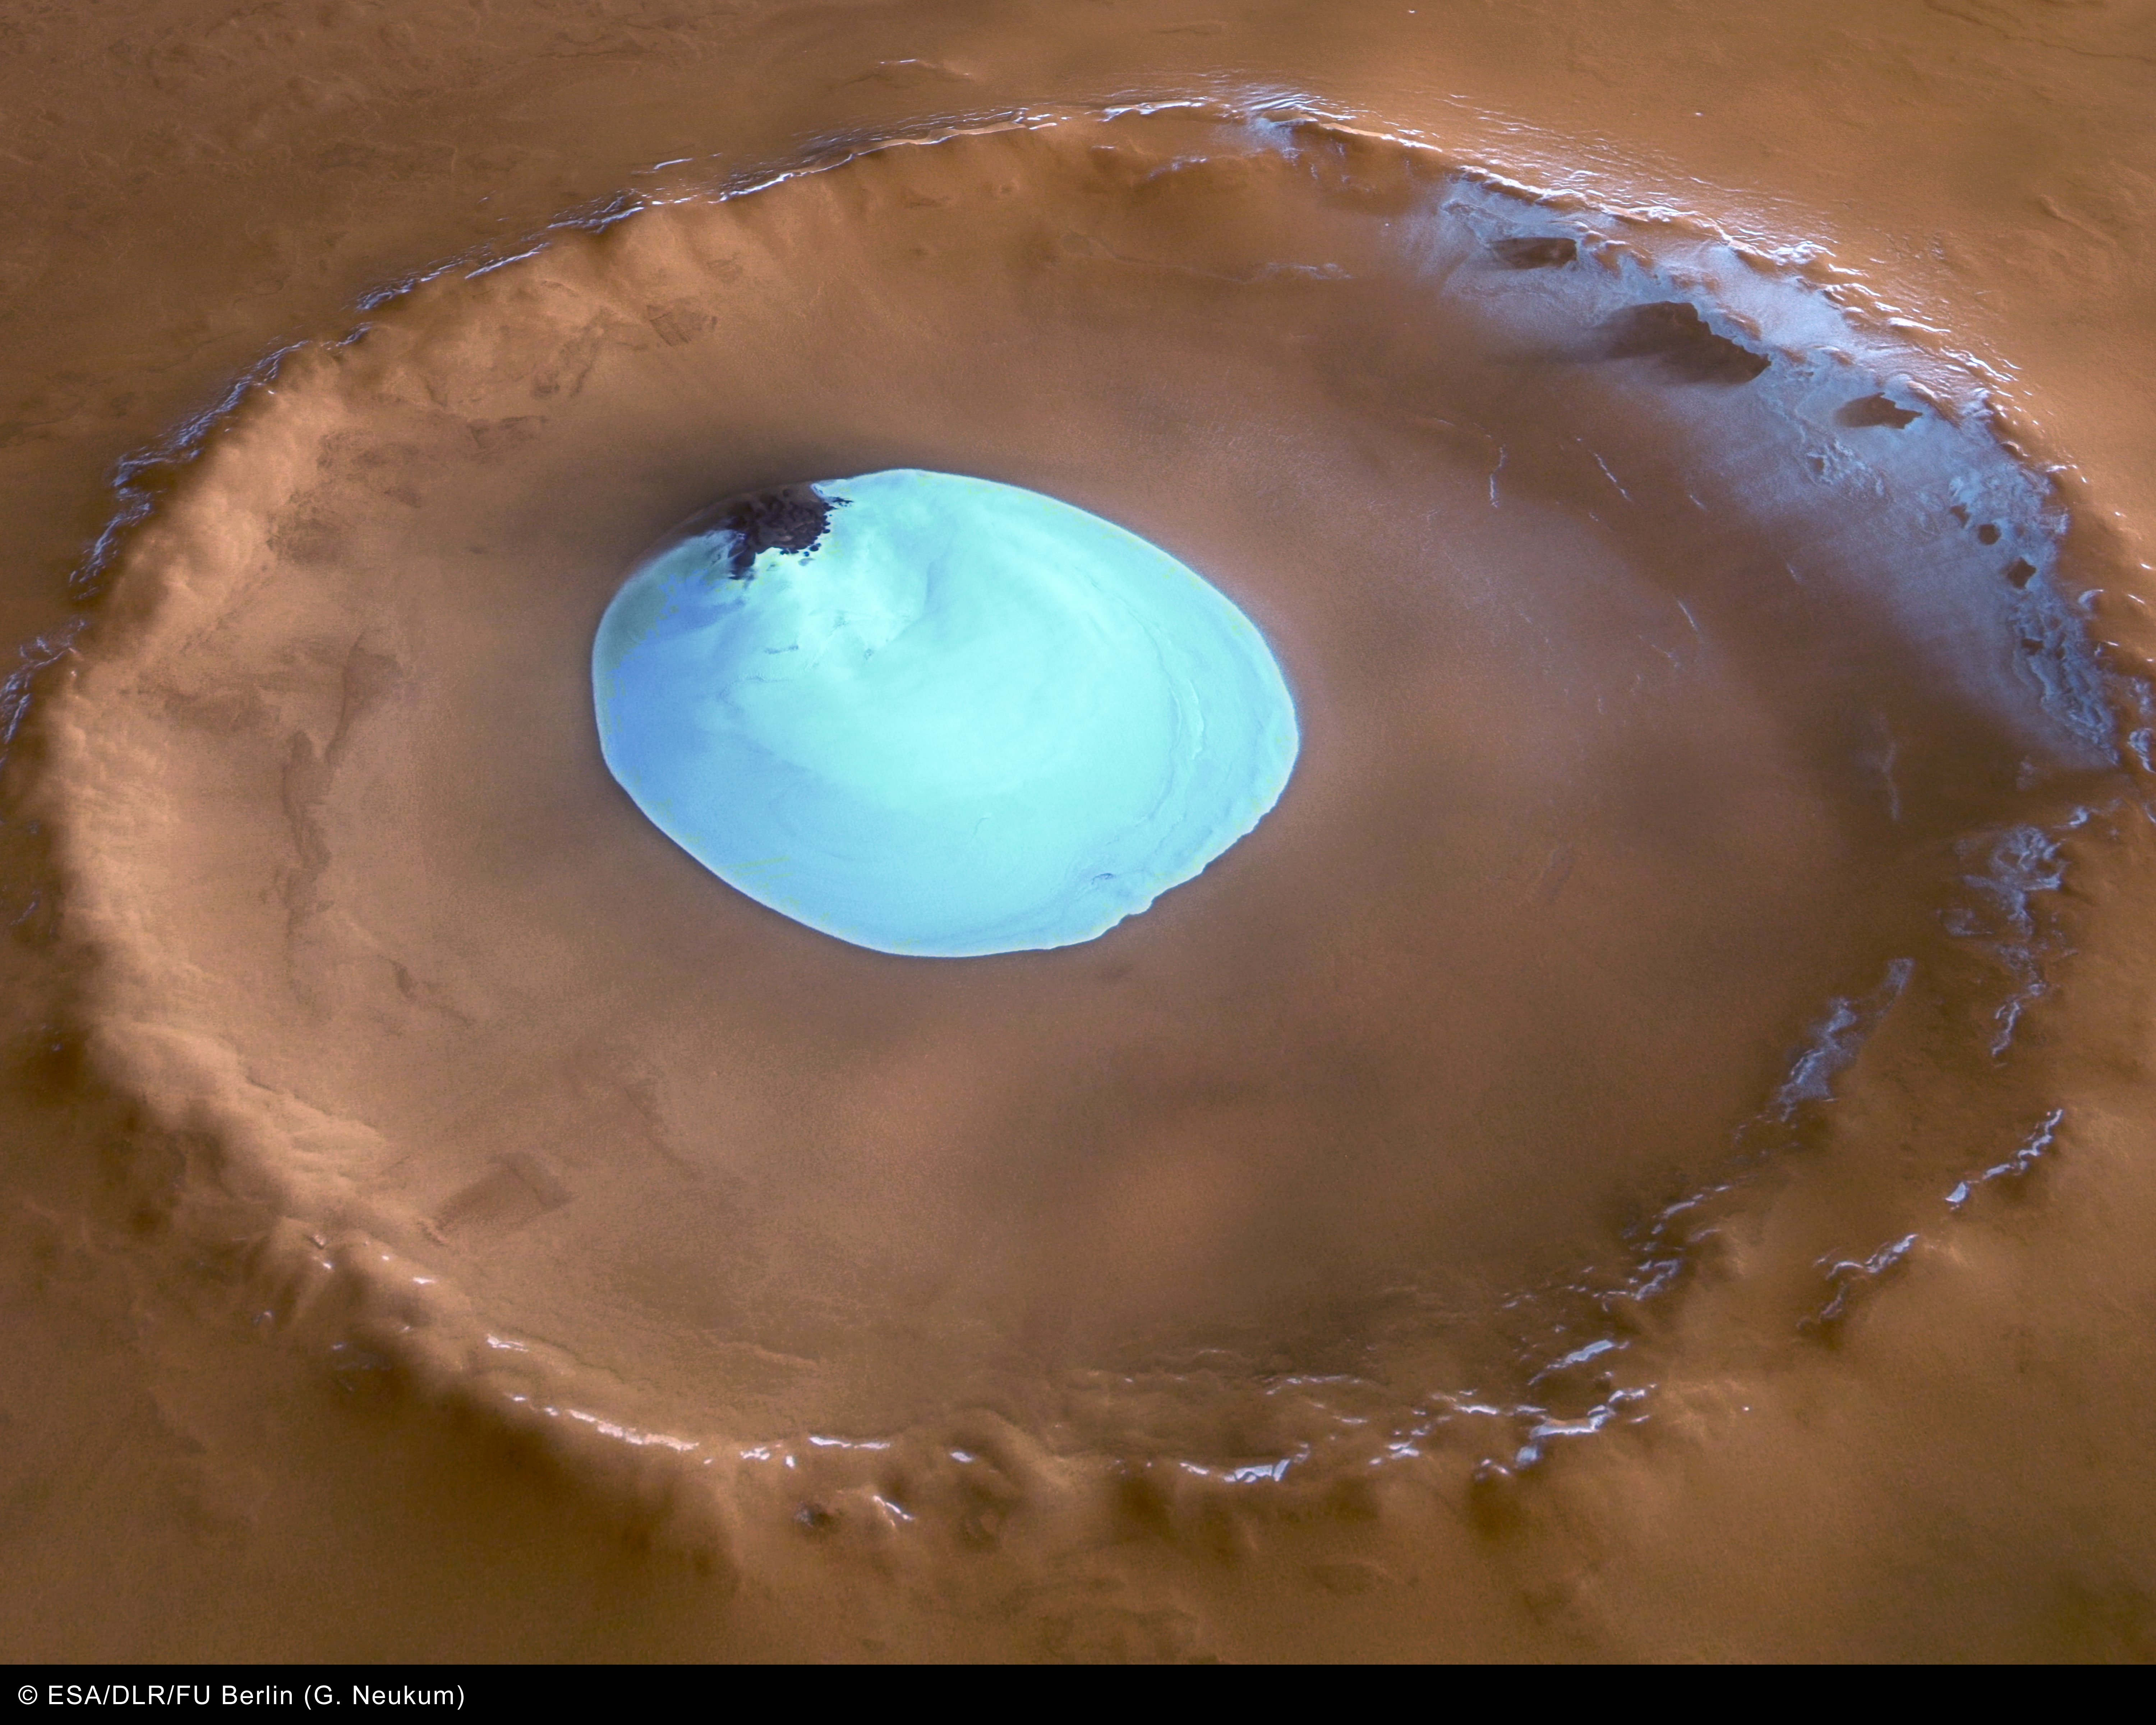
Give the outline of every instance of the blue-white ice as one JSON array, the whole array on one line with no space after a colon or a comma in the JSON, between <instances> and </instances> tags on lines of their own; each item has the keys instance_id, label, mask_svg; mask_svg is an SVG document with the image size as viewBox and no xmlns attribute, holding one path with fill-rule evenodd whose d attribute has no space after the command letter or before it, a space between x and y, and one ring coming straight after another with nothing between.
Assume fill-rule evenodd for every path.
<instances>
[{"instance_id":1,"label":"blue-white ice","mask_svg":"<svg viewBox=\"0 0 2156 1725\"><path fill-rule=\"evenodd\" d=\"M598 723L607 765L641 809L698 861L751 898L829 935L884 952L957 957L1055 947L1092 939L1199 872L1255 827L1282 794L1299 749L1296 712L1281 670L1257 628L1220 592L1160 549L1108 521L1044 495L977 479L902 469L816 486L835 507L822 542L805 554L764 550L746 579L729 578L730 529L685 540L638 568L608 607L593 653Z\"/></svg>"}]
</instances>

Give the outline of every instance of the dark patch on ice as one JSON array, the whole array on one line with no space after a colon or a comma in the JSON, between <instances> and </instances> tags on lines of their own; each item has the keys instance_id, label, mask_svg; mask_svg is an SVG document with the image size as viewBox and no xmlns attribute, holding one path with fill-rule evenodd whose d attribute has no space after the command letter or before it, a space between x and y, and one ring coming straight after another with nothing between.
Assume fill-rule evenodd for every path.
<instances>
[{"instance_id":1,"label":"dark patch on ice","mask_svg":"<svg viewBox=\"0 0 2156 1725\"><path fill-rule=\"evenodd\" d=\"M1563 266L1574 261L1578 254L1578 243L1572 239L1560 237L1523 236L1497 239L1491 243L1490 252L1501 266L1509 269L1525 270Z\"/></svg>"},{"instance_id":2,"label":"dark patch on ice","mask_svg":"<svg viewBox=\"0 0 2156 1725\"><path fill-rule=\"evenodd\" d=\"M1987 522L1979 525L1974 531L1979 542L1987 546L1995 544L2001 536L2000 529L1994 524Z\"/></svg>"},{"instance_id":3,"label":"dark patch on ice","mask_svg":"<svg viewBox=\"0 0 2156 1725\"><path fill-rule=\"evenodd\" d=\"M2005 576L2010 584L2017 588L2025 588L2036 572L2033 565L2025 559L2016 558L2005 570Z\"/></svg>"},{"instance_id":4,"label":"dark patch on ice","mask_svg":"<svg viewBox=\"0 0 2156 1725\"><path fill-rule=\"evenodd\" d=\"M1919 410L1901 408L1884 394L1876 393L1846 403L1835 415L1837 424L1850 428L1883 427L1896 429L1903 429L1921 416Z\"/></svg>"},{"instance_id":5,"label":"dark patch on ice","mask_svg":"<svg viewBox=\"0 0 2156 1725\"><path fill-rule=\"evenodd\" d=\"M1694 305L1680 300L1653 302L1626 308L1602 324L1602 356L1608 358L1641 357L1655 360L1666 374L1683 382L1733 385L1751 382L1768 369L1771 360L1713 331Z\"/></svg>"},{"instance_id":6,"label":"dark patch on ice","mask_svg":"<svg viewBox=\"0 0 2156 1725\"><path fill-rule=\"evenodd\" d=\"M736 536L729 553L729 572L733 579L747 578L758 554L772 548L798 555L812 550L823 540L834 506L809 485L791 485L747 494L719 506L710 519L710 528L731 531Z\"/></svg>"}]
</instances>

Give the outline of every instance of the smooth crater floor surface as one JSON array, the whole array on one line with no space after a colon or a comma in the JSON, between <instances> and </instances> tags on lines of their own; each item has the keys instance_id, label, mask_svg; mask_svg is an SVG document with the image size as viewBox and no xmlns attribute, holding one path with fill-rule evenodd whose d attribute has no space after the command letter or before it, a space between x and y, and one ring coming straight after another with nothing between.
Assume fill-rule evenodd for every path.
<instances>
[{"instance_id":1,"label":"smooth crater floor surface","mask_svg":"<svg viewBox=\"0 0 2156 1725\"><path fill-rule=\"evenodd\" d=\"M1204 867L1270 809L1291 773L1297 742L1292 700L1259 632L1218 589L1136 536L1051 497L985 480L903 469L818 485L802 508L823 514L806 545L755 547L740 526L696 532L634 572L610 603L593 648L593 677L602 746L609 768L653 822L714 873L764 905L852 943L888 952L956 957L1060 947L1092 939Z\"/></svg>"}]
</instances>

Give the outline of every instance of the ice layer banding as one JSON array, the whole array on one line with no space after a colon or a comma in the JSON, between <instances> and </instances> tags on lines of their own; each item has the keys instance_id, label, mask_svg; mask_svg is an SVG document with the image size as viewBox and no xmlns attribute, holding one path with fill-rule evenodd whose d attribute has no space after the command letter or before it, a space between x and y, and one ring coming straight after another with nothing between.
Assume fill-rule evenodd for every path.
<instances>
[{"instance_id":1,"label":"ice layer banding","mask_svg":"<svg viewBox=\"0 0 2156 1725\"><path fill-rule=\"evenodd\" d=\"M1203 113L1029 126L874 151L744 194L683 197L490 271L443 275L375 311L363 339L302 348L216 427L116 561L97 626L38 721L70 938L97 955L80 1005L96 1061L192 1159L184 1183L226 1242L249 1230L280 1322L325 1311L431 1385L605 1455L678 1455L749 1504L782 1451L865 1482L883 1454L774 1436L850 1430L920 1445L911 1486L925 1502L959 1423L990 1424L1041 1493L1116 1453L1316 1481L1445 1442L1433 1385L1547 1404L1496 1312L1514 1291L1622 1253L1612 1224L1716 1179L1743 1132L1805 1125L1861 1077L1861 1047L1892 1043L1897 1084L1961 1084L1990 1069L2003 951L2029 952L2029 884L1994 883L1981 942L1944 915L2118 770L2112 686L2087 639L2059 499L2000 439L1968 366L1698 224L1625 218L1378 137ZM970 475L1067 501L1204 572L1273 644L1302 724L1295 788L1248 841L1094 942L948 966L895 963L730 896L639 815L607 771L592 721L588 655L621 574L670 526L720 499L893 469ZM1921 1137L1878 1162L1938 1189ZM1093 1394L1143 1378L1143 1411Z\"/></svg>"},{"instance_id":2,"label":"ice layer banding","mask_svg":"<svg viewBox=\"0 0 2156 1725\"><path fill-rule=\"evenodd\" d=\"M1135 536L1050 497L963 476L897 470L796 488L737 504L639 567L610 603L593 654L598 720L608 768L657 824L723 880L804 924L880 952L954 957L1054 947L1094 938L1194 875L1249 830L1280 797L1295 756L1292 699L1259 633L1214 588Z\"/></svg>"}]
</instances>

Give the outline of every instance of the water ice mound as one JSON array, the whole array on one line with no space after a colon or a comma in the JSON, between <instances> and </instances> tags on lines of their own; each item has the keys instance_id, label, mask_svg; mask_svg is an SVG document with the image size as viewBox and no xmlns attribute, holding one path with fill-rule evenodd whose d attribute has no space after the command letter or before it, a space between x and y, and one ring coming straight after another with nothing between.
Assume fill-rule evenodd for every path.
<instances>
[{"instance_id":1,"label":"water ice mound","mask_svg":"<svg viewBox=\"0 0 2156 1725\"><path fill-rule=\"evenodd\" d=\"M1111 523L1045 495L978 479L902 469L749 501L651 557L629 578L607 609L593 649L597 721L607 765L644 813L708 870L758 902L841 940L886 952L956 957L1060 947L1092 939L1196 875L1255 827L1282 793L1298 752L1295 709L1278 665L1258 629L1220 591L1161 550Z\"/></svg>"}]
</instances>

